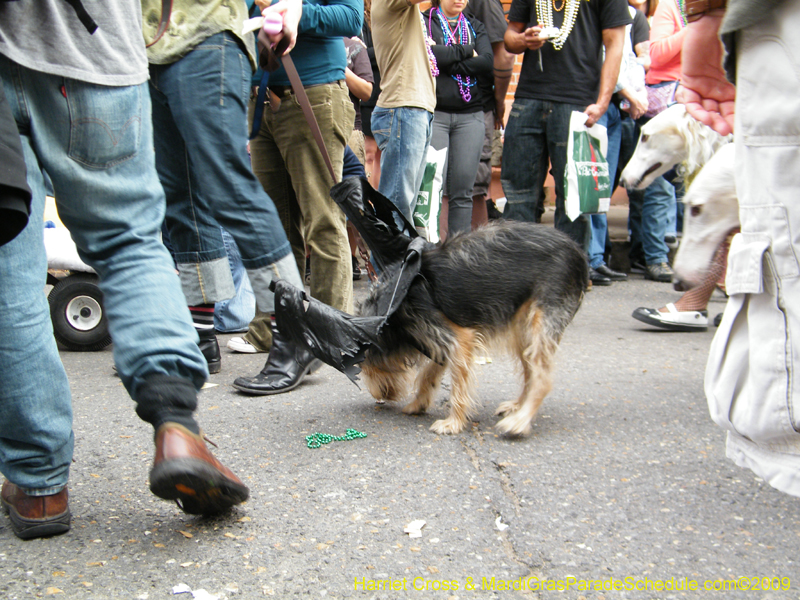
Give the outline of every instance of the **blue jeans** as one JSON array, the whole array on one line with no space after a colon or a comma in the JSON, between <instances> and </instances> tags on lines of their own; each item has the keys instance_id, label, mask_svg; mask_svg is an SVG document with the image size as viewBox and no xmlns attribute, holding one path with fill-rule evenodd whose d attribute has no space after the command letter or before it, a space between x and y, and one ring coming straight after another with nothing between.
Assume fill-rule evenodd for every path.
<instances>
[{"instance_id":1,"label":"blue jeans","mask_svg":"<svg viewBox=\"0 0 800 600\"><path fill-rule=\"evenodd\" d=\"M82 260L97 270L113 342L114 357L120 378L133 399L148 376L163 375L188 379L198 390L207 378L207 367L170 257L159 236L165 206L163 191L156 175L148 84L126 87L99 86L29 70L0 56L0 78L20 130L34 206L28 226L16 239L0 249L0 469L8 479L30 493L42 495L58 491L66 484L73 446L70 391L53 336L47 299L43 293L47 264L42 235L44 196L43 168L52 179L60 218L70 230ZM152 408L138 403L137 413Z\"/></svg>"},{"instance_id":2,"label":"blue jeans","mask_svg":"<svg viewBox=\"0 0 800 600\"><path fill-rule=\"evenodd\" d=\"M583 111L585 106L523 98L517 98L512 106L505 131L501 176L501 183L507 199L504 216L509 219L532 222L540 221L544 208L544 196L543 189L549 162L555 183L556 203L554 226L566 234L588 252L592 235L588 215L581 215L573 222L566 216L564 196L564 175L567 158L567 144L571 111Z\"/></svg>"},{"instance_id":3,"label":"blue jeans","mask_svg":"<svg viewBox=\"0 0 800 600\"><path fill-rule=\"evenodd\" d=\"M273 277L281 277L302 288L302 282L275 206L253 173L247 151L247 109L250 93L251 68L248 57L232 34L225 32L209 37L188 54L171 65L150 65L150 89L153 101L153 116L158 174L167 197L167 223L187 302L191 305L211 303L231 298L236 294L219 226L224 227L236 241L260 309L272 313L274 298L268 287Z\"/></svg>"},{"instance_id":4,"label":"blue jeans","mask_svg":"<svg viewBox=\"0 0 800 600\"><path fill-rule=\"evenodd\" d=\"M664 263L668 261L668 248L664 240L669 220L669 213L675 210L675 189L663 176L659 176L644 190L641 217L641 240L645 261L648 265Z\"/></svg>"},{"instance_id":5,"label":"blue jeans","mask_svg":"<svg viewBox=\"0 0 800 600\"><path fill-rule=\"evenodd\" d=\"M229 300L216 303L214 311L214 328L218 331L226 333L231 332L246 332L249 324L255 315L255 299L254 294L242 262L238 247L230 234L222 229L222 238L226 251L235 289L235 296Z\"/></svg>"},{"instance_id":6,"label":"blue jeans","mask_svg":"<svg viewBox=\"0 0 800 600\"><path fill-rule=\"evenodd\" d=\"M473 189L484 143L485 133L484 113L482 111L471 113L451 113L437 110L434 115L433 130L431 141L431 146L436 149L448 148L444 172L443 194L448 197L448 234L471 231L473 196Z\"/></svg>"},{"instance_id":7,"label":"blue jeans","mask_svg":"<svg viewBox=\"0 0 800 600\"><path fill-rule=\"evenodd\" d=\"M607 159L609 170L609 176L612 188L611 193L615 190L613 185L619 159L622 131L622 126L618 107L613 102L598 123L606 126L608 139L607 154ZM605 264L604 257L608 232L606 214L594 214L590 218L591 222L592 238L589 250L589 265L595 269Z\"/></svg>"},{"instance_id":8,"label":"blue jeans","mask_svg":"<svg viewBox=\"0 0 800 600\"><path fill-rule=\"evenodd\" d=\"M391 109L375 107L372 116L371 125L373 136L381 153L381 175L378 191L391 200L409 222L413 225L413 213L424 173L428 148L430 144L432 132L433 114L421 108L404 107Z\"/></svg>"}]
</instances>

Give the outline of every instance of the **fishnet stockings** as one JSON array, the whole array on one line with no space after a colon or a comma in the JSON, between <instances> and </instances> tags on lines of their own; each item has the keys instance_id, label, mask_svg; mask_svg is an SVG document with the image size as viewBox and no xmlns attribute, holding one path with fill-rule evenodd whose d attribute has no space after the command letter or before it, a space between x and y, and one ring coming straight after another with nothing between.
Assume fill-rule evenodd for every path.
<instances>
[{"instance_id":1,"label":"fishnet stockings","mask_svg":"<svg viewBox=\"0 0 800 600\"><path fill-rule=\"evenodd\" d=\"M679 312L692 311L698 311L706 309L709 300L713 293L715 288L719 285L724 288L724 281L726 270L728 253L730 242L730 235L722 242L718 248L713 261L703 282L699 285L689 290L683 294L679 300L674 303L675 307ZM663 313L669 312L665 306L657 310Z\"/></svg>"}]
</instances>

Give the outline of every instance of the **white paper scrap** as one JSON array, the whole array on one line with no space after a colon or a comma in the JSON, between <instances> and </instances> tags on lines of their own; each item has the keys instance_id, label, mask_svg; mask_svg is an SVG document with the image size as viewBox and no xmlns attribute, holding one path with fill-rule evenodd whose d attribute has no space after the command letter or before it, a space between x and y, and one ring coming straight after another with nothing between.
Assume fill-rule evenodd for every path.
<instances>
[{"instance_id":1,"label":"white paper scrap","mask_svg":"<svg viewBox=\"0 0 800 600\"><path fill-rule=\"evenodd\" d=\"M423 520L415 520L410 523L404 528L404 532L409 534L409 538L417 538L422 537L421 529L427 523Z\"/></svg>"}]
</instances>

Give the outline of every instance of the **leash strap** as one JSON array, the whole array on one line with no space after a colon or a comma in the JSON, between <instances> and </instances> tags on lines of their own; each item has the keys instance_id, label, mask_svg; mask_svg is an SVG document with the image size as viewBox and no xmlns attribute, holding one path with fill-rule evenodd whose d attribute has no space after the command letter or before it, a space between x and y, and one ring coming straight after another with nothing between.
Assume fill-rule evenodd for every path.
<instances>
[{"instance_id":1,"label":"leash strap","mask_svg":"<svg viewBox=\"0 0 800 600\"><path fill-rule=\"evenodd\" d=\"M315 139L334 182L338 184L338 178L335 172L329 155L326 148L321 132L307 96L296 69L290 55L281 55L281 60L289 78L291 85L313 134Z\"/></svg>"}]
</instances>

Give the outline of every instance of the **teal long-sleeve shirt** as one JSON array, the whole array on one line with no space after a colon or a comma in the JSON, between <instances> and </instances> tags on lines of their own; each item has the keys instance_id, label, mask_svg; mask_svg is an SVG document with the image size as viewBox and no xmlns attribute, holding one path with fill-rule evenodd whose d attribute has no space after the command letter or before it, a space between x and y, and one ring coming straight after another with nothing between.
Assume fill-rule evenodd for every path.
<instances>
[{"instance_id":1,"label":"teal long-sleeve shirt","mask_svg":"<svg viewBox=\"0 0 800 600\"><path fill-rule=\"evenodd\" d=\"M307 86L333 82L344 79L347 61L342 37L351 37L359 34L362 26L364 9L363 0L327 0L324 4L319 0L305 0L299 26L297 43L290 53L303 85ZM282 67L270 75L270 85L290 85L285 71Z\"/></svg>"}]
</instances>

